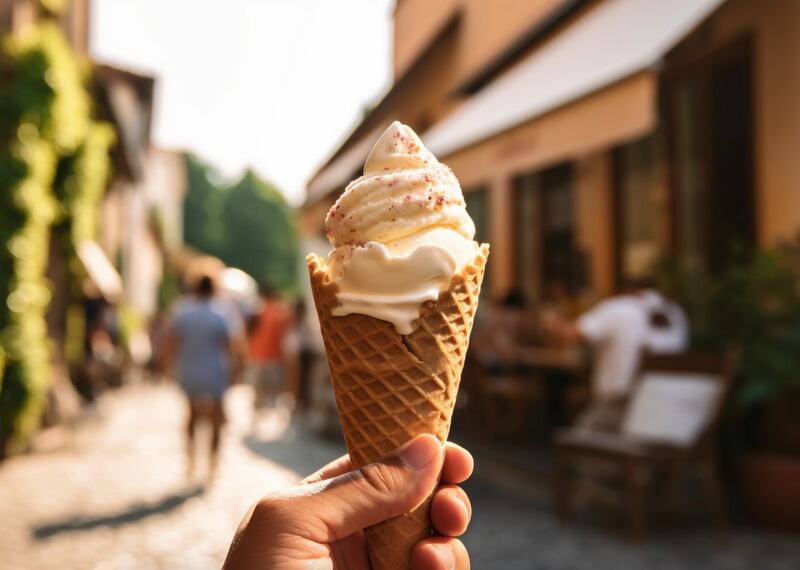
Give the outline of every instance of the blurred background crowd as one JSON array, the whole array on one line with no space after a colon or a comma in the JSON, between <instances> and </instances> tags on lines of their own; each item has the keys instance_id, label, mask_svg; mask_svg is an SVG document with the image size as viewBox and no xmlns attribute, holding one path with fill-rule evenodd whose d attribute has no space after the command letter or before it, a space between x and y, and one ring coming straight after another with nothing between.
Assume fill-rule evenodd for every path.
<instances>
[{"instance_id":1,"label":"blurred background crowd","mask_svg":"<svg viewBox=\"0 0 800 570\"><path fill-rule=\"evenodd\" d=\"M793 0L381 0L222 3L107 0L0 0L0 517L0 568L37 568L56 555L70 568L215 568L248 503L342 452L337 413L305 265L305 253L327 254L324 214L360 169L378 135L395 119L408 124L459 179L480 240L492 248L451 435L472 449L478 461L474 528L465 539L478 569L498 562L505 568L797 568L800 561L800 251L800 3ZM195 463L194 444L202 445L209 467Z\"/></svg>"}]
</instances>

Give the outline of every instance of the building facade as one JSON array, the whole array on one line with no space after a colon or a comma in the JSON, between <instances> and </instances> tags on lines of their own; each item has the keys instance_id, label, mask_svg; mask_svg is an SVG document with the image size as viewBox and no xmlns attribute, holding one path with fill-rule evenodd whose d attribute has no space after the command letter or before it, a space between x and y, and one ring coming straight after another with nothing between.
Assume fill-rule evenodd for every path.
<instances>
[{"instance_id":1,"label":"building facade","mask_svg":"<svg viewBox=\"0 0 800 570\"><path fill-rule=\"evenodd\" d=\"M325 211L359 170L378 133L395 118L417 130L429 147L459 177L480 238L491 242L493 250L487 290L495 298L517 288L533 301L565 293L592 299L611 294L627 280L645 276L657 260L668 255L709 271L718 269L731 245L741 243L770 247L800 232L800 127L800 11L800 3L777 0L501 0L490 2L479 0L398 0L394 14L394 84L386 95L308 183L303 226L309 234L320 234Z\"/></svg>"}]
</instances>

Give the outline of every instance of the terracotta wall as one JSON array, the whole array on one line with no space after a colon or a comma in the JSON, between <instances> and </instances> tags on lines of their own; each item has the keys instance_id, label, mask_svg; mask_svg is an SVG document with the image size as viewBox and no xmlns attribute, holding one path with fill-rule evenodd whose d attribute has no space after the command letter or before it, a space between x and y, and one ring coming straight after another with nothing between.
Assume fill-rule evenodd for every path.
<instances>
[{"instance_id":1,"label":"terracotta wall","mask_svg":"<svg viewBox=\"0 0 800 570\"><path fill-rule=\"evenodd\" d=\"M614 217L611 162L610 151L601 151L578 160L576 167L575 193L577 240L579 249L586 253L587 265L590 286L587 292L590 298L599 298L612 294L614 290L614 237L613 233Z\"/></svg>"},{"instance_id":2,"label":"terracotta wall","mask_svg":"<svg viewBox=\"0 0 800 570\"><path fill-rule=\"evenodd\" d=\"M491 269L489 273L490 281L487 287L491 297L498 298L513 287L514 269L514 254L512 213L513 209L513 181L508 177L497 173L487 184L488 193L489 225L489 237L491 248L490 257Z\"/></svg>"},{"instance_id":3,"label":"terracotta wall","mask_svg":"<svg viewBox=\"0 0 800 570\"><path fill-rule=\"evenodd\" d=\"M759 28L756 51L757 80L756 109L758 124L756 133L758 182L760 188L759 207L759 236L763 243L772 244L800 231L800 130L800 1L768 0L751 6L757 15Z\"/></svg>"},{"instance_id":4,"label":"terracotta wall","mask_svg":"<svg viewBox=\"0 0 800 570\"><path fill-rule=\"evenodd\" d=\"M463 0L398 0L395 8L394 19L393 56L395 78L402 76L439 33L463 2Z\"/></svg>"},{"instance_id":5,"label":"terracotta wall","mask_svg":"<svg viewBox=\"0 0 800 570\"><path fill-rule=\"evenodd\" d=\"M398 0L394 16L394 67L395 77L401 77L425 50L448 22L455 16L459 17L458 27L459 43L458 53L451 63L457 73L457 82L461 83L476 73L540 20L566 0Z\"/></svg>"},{"instance_id":6,"label":"terracotta wall","mask_svg":"<svg viewBox=\"0 0 800 570\"><path fill-rule=\"evenodd\" d=\"M464 6L461 37L462 41L459 47L458 72L459 77L462 82L472 76L506 49L508 45L525 33L536 23L566 0L463 0Z\"/></svg>"},{"instance_id":7,"label":"terracotta wall","mask_svg":"<svg viewBox=\"0 0 800 570\"><path fill-rule=\"evenodd\" d=\"M800 2L792 0L733 0L723 6L711 21L707 31L709 42L716 46L721 46L747 33L753 38L754 62L755 130L754 137L756 172L756 214L759 243L769 246L800 231L800 121Z\"/></svg>"}]
</instances>

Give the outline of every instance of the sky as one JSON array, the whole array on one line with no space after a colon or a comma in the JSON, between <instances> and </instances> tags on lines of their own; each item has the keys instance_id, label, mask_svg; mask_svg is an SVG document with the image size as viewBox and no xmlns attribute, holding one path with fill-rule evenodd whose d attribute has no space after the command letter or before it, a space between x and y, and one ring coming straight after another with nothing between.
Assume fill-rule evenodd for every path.
<instances>
[{"instance_id":1,"label":"sky","mask_svg":"<svg viewBox=\"0 0 800 570\"><path fill-rule=\"evenodd\" d=\"M152 141L161 148L193 151L234 180L248 167L275 184L294 205L302 201L306 181L358 123L366 106L376 103L391 83L391 14L394 0L92 0L90 50L93 60L156 76L156 97Z\"/></svg>"}]
</instances>

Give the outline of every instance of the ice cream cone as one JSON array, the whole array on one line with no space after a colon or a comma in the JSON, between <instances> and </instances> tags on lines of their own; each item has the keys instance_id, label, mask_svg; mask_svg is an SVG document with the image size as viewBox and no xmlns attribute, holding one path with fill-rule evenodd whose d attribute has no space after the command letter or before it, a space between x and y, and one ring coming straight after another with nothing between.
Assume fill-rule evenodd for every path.
<instances>
[{"instance_id":1,"label":"ice cream cone","mask_svg":"<svg viewBox=\"0 0 800 570\"><path fill-rule=\"evenodd\" d=\"M323 261L313 254L307 258L313 294L321 325L336 399L347 447L354 465L358 467L380 460L405 443L422 433L432 433L442 442L447 439L451 418L490 246L483 244L474 259L452 277L449 287L437 299L422 305L417 328L409 335L400 335L391 322L356 313L333 317L332 310L338 305L336 284L330 280ZM406 514L371 527L366 531L367 545L373 570L401 570L409 568L411 551L416 542L430 534L429 497L423 504Z\"/></svg>"}]
</instances>

